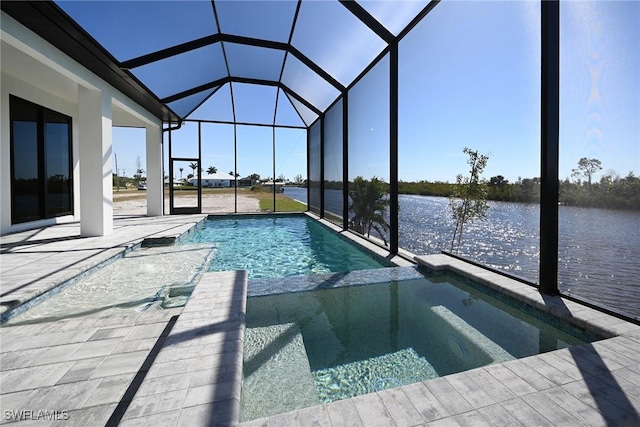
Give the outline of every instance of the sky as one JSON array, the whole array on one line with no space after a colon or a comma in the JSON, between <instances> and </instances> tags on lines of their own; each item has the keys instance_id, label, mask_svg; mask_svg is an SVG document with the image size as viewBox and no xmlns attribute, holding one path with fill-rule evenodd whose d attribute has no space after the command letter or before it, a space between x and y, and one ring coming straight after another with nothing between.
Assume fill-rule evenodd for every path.
<instances>
[{"instance_id":1,"label":"sky","mask_svg":"<svg viewBox=\"0 0 640 427\"><path fill-rule=\"evenodd\" d=\"M399 179L406 181L454 181L456 174L467 172L464 146L490 156L484 177L502 175L510 181L539 176L540 142L540 6L538 1L442 1L399 45ZM631 172L640 174L640 1L561 1L561 91L560 178L568 178L581 157L598 158L604 169L595 177L614 171L622 177ZM388 58L385 58L350 91L349 122L350 151L349 176L375 176L388 180L389 101ZM233 84L238 120L272 122L274 99L279 96L278 122L295 125L303 124L286 98L275 88ZM242 177L256 172L265 178L273 176L271 128L238 126L237 171ZM276 175L292 179L299 174L306 176L306 133L300 130L280 129L276 131ZM203 167L215 166L219 172L235 170L232 126L203 124ZM114 150L118 157L118 168L130 177L136 168L136 157L140 156L142 168L146 170L144 130L115 128L113 132ZM349 79L354 71L343 66L349 62L343 53L328 59L325 52L314 50L314 41L302 34L294 37L294 43L341 79ZM228 84L210 98L195 115L199 118L232 120ZM173 135L174 156L197 157L197 130L195 125L187 125ZM289 82L312 97L317 96L319 84L310 78ZM205 21L190 24L182 38L188 39L210 30L195 27L210 25ZM311 25L322 21L317 5L301 16ZM327 169L327 180L338 169L342 158L338 155ZM334 98L324 93L317 101L327 107ZM354 30L353 43L363 44L362 34ZM267 8L259 10L266 21L270 12ZM336 26L349 26L351 21L345 18ZM238 63L250 73L252 64ZM183 176L192 171L183 165ZM352 58L358 65L363 59ZM268 66L268 58L260 65Z\"/></svg>"}]
</instances>

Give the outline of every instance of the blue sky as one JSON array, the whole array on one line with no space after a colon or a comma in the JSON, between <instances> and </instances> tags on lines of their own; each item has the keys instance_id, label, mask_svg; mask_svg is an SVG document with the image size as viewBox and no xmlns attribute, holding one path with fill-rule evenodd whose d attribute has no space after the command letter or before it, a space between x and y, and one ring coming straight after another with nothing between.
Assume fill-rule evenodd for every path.
<instances>
[{"instance_id":1,"label":"blue sky","mask_svg":"<svg viewBox=\"0 0 640 427\"><path fill-rule=\"evenodd\" d=\"M399 132L399 179L452 181L467 168L462 150L466 146L491 156L484 176L504 175L510 181L539 175L540 107L540 2L521 1L477 2L443 1L400 43ZM617 2L562 1L561 6L561 93L560 178L569 177L581 157L597 158L602 161L603 173L613 169L624 178L630 171L640 175L640 24L640 0ZM357 175L388 178L388 62L387 58L352 90L350 113L350 179ZM269 128L238 127L238 172L243 176L258 172L262 177L272 176L272 132ZM277 130L276 173L291 179L298 174L306 175L306 136L299 130ZM206 125L203 161L205 169L212 165L225 172L234 169L232 126ZM114 149L118 156L118 167L131 177L138 154L145 170L144 131L116 128L113 133ZM234 86L234 90L243 96L236 111L255 120L272 119L275 89ZM228 91L223 88L200 113L215 119L229 120ZM174 155L196 156L195 145L187 141L196 134L194 129L184 129L174 141L181 141ZM290 124L301 123L287 104L281 102L279 118Z\"/></svg>"}]
</instances>

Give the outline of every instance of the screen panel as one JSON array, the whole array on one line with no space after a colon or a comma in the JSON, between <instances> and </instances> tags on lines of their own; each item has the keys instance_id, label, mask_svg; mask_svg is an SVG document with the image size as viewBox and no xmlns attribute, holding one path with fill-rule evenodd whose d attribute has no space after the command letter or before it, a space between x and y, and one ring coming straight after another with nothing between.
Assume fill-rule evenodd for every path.
<instances>
[{"instance_id":1,"label":"screen panel","mask_svg":"<svg viewBox=\"0 0 640 427\"><path fill-rule=\"evenodd\" d=\"M640 85L640 59L636 41L640 36L640 2L566 2L560 9L560 166L558 283L561 292L584 298L618 312L640 317L640 294L636 285L640 279L640 144L640 94L637 89Z\"/></svg>"},{"instance_id":2,"label":"screen panel","mask_svg":"<svg viewBox=\"0 0 640 427\"><path fill-rule=\"evenodd\" d=\"M86 30L93 37L121 62L196 39L218 33L211 2L197 1L183 2L161 1L55 1L59 6Z\"/></svg>"},{"instance_id":3,"label":"screen panel","mask_svg":"<svg viewBox=\"0 0 640 427\"><path fill-rule=\"evenodd\" d=\"M321 199L322 195L321 188L321 121L317 120L309 129L309 167L308 176L309 198L308 202L309 210L319 215L321 214Z\"/></svg>"},{"instance_id":4,"label":"screen panel","mask_svg":"<svg viewBox=\"0 0 640 427\"><path fill-rule=\"evenodd\" d=\"M293 106L300 115L304 121L307 126L311 125L319 117L316 113L308 108L299 101L291 96L285 92L289 100Z\"/></svg>"},{"instance_id":5,"label":"screen panel","mask_svg":"<svg viewBox=\"0 0 640 427\"><path fill-rule=\"evenodd\" d=\"M325 217L329 220L341 226L343 221L343 209L344 205L343 194L343 112L343 101L341 99L326 112L324 123L324 193Z\"/></svg>"},{"instance_id":6,"label":"screen panel","mask_svg":"<svg viewBox=\"0 0 640 427\"><path fill-rule=\"evenodd\" d=\"M289 99L283 91L279 89L277 100L276 124L280 125L293 126L306 126L302 119L291 103Z\"/></svg>"},{"instance_id":7,"label":"screen panel","mask_svg":"<svg viewBox=\"0 0 640 427\"><path fill-rule=\"evenodd\" d=\"M338 90L292 55L288 55L286 61L284 71L282 78L282 83L321 111L325 110L340 94Z\"/></svg>"},{"instance_id":8,"label":"screen panel","mask_svg":"<svg viewBox=\"0 0 640 427\"><path fill-rule=\"evenodd\" d=\"M297 3L293 1L217 1L215 4L222 33L275 41L286 43L289 38Z\"/></svg>"},{"instance_id":9,"label":"screen panel","mask_svg":"<svg viewBox=\"0 0 640 427\"><path fill-rule=\"evenodd\" d=\"M199 120L206 120L233 121L234 119L230 89L230 83L227 83L218 90L189 116L190 119Z\"/></svg>"},{"instance_id":10,"label":"screen panel","mask_svg":"<svg viewBox=\"0 0 640 427\"><path fill-rule=\"evenodd\" d=\"M292 42L295 47L344 85L350 84L379 53L386 47L386 43L381 39L349 11L337 1L304 1L301 6Z\"/></svg>"},{"instance_id":11,"label":"screen panel","mask_svg":"<svg viewBox=\"0 0 640 427\"><path fill-rule=\"evenodd\" d=\"M399 225L399 246L417 254L438 253L444 249L489 266L536 281L538 274L539 241L540 139L540 2L441 2L399 43ZM456 189L465 190L464 182L470 178L469 156L463 152L465 147L489 158L486 167L479 177L487 196L486 216L463 221L460 235L453 207L460 206L461 197L450 199ZM462 177L461 185L456 184L458 174Z\"/></svg>"},{"instance_id":12,"label":"screen panel","mask_svg":"<svg viewBox=\"0 0 640 427\"><path fill-rule=\"evenodd\" d=\"M238 212L274 211L273 194L267 183L273 180L273 138L272 129L268 127L244 126L237 126L237 171L242 178L249 177L252 186L244 193L242 199L238 197Z\"/></svg>"},{"instance_id":13,"label":"screen panel","mask_svg":"<svg viewBox=\"0 0 640 427\"><path fill-rule=\"evenodd\" d=\"M173 111L181 117L184 118L210 96L218 90L221 86L218 86L212 89L203 91L190 96L185 97L176 101L167 104Z\"/></svg>"},{"instance_id":14,"label":"screen panel","mask_svg":"<svg viewBox=\"0 0 640 427\"><path fill-rule=\"evenodd\" d=\"M202 213L235 213L235 188L236 184L234 134L233 125L206 123L201 123L202 156L202 178L203 182L202 199Z\"/></svg>"},{"instance_id":15,"label":"screen panel","mask_svg":"<svg viewBox=\"0 0 640 427\"><path fill-rule=\"evenodd\" d=\"M132 73L139 79L161 99L199 86L208 83L214 82L228 75L221 44L217 43L193 50L158 61L132 69Z\"/></svg>"},{"instance_id":16,"label":"screen panel","mask_svg":"<svg viewBox=\"0 0 640 427\"><path fill-rule=\"evenodd\" d=\"M224 46L229 66L230 74L235 77L249 78L273 81L279 81L285 55L285 50L280 50L225 42Z\"/></svg>"},{"instance_id":17,"label":"screen panel","mask_svg":"<svg viewBox=\"0 0 640 427\"><path fill-rule=\"evenodd\" d=\"M389 1L369 0L359 0L358 3L391 32L397 36L417 15L429 2L429 0L412 0L408 1L402 0Z\"/></svg>"},{"instance_id":18,"label":"screen panel","mask_svg":"<svg viewBox=\"0 0 640 427\"><path fill-rule=\"evenodd\" d=\"M389 217L390 141L390 125L389 55L387 55L366 74L349 92L348 99L349 207L350 228L381 244L387 245L389 241Z\"/></svg>"},{"instance_id":19,"label":"screen panel","mask_svg":"<svg viewBox=\"0 0 640 427\"><path fill-rule=\"evenodd\" d=\"M273 124L274 119L277 87L238 83L232 83L236 116L236 120L241 123Z\"/></svg>"},{"instance_id":20,"label":"screen panel","mask_svg":"<svg viewBox=\"0 0 640 427\"><path fill-rule=\"evenodd\" d=\"M307 156L306 129L298 129L276 128L275 130L276 152L275 150L276 180L278 184L276 202L276 210L280 212L289 211L304 211L307 209L306 204L306 189L305 182L307 174Z\"/></svg>"}]
</instances>

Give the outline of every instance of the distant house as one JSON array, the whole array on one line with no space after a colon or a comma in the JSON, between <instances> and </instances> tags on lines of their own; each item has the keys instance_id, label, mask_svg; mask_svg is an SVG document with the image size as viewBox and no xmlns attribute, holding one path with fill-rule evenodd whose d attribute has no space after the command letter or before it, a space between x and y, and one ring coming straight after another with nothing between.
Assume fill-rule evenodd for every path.
<instances>
[{"instance_id":1,"label":"distant house","mask_svg":"<svg viewBox=\"0 0 640 427\"><path fill-rule=\"evenodd\" d=\"M168 177L164 179L164 186L167 187L172 183L173 186L175 187L181 184L181 182L180 181L175 179L171 180Z\"/></svg>"},{"instance_id":2,"label":"distant house","mask_svg":"<svg viewBox=\"0 0 640 427\"><path fill-rule=\"evenodd\" d=\"M263 186L264 187L270 190L275 190L275 192L284 192L284 187L285 183L282 181L276 181L275 183L272 181L267 181L262 184Z\"/></svg>"},{"instance_id":3,"label":"distant house","mask_svg":"<svg viewBox=\"0 0 640 427\"><path fill-rule=\"evenodd\" d=\"M202 182L202 187L217 188L223 188L232 187L235 182L234 176L227 173L216 173L201 176ZM195 177L188 180L190 184L194 186L198 186L198 179L199 178Z\"/></svg>"},{"instance_id":4,"label":"distant house","mask_svg":"<svg viewBox=\"0 0 640 427\"><path fill-rule=\"evenodd\" d=\"M239 178L237 183L238 187L251 187L252 183L252 179L250 177L247 177L243 178Z\"/></svg>"}]
</instances>

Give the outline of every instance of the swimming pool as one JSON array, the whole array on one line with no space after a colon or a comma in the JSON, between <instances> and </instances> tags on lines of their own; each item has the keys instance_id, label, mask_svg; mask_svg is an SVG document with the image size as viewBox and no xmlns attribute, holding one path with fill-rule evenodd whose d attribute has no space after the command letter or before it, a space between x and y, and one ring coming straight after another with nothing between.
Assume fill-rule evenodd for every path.
<instances>
[{"instance_id":1,"label":"swimming pool","mask_svg":"<svg viewBox=\"0 0 640 427\"><path fill-rule=\"evenodd\" d=\"M270 215L262 216L210 217L194 231L180 240L180 244L206 243L215 244L216 252L209 265L209 271L248 270L250 279L296 276L334 272L342 272L387 267L393 265L357 246L321 224L305 215Z\"/></svg>"},{"instance_id":2,"label":"swimming pool","mask_svg":"<svg viewBox=\"0 0 640 427\"><path fill-rule=\"evenodd\" d=\"M7 317L6 325L49 321L91 315L107 315L124 310L144 311L184 306L202 271L248 270L252 280L273 280L277 278L298 278L304 280L304 276L377 269L393 265L361 248L326 227L303 215L273 215L243 216L212 217L197 226L196 230L184 236L174 245L143 247L127 252L124 256L57 287L13 311ZM255 283L259 288L264 283Z\"/></svg>"},{"instance_id":3,"label":"swimming pool","mask_svg":"<svg viewBox=\"0 0 640 427\"><path fill-rule=\"evenodd\" d=\"M490 364L503 362L599 339L575 330L561 330L546 322L542 315L525 313L513 305L498 300L452 276L441 276L358 286L248 298L247 304L247 328L245 333L241 420L245 421L425 380Z\"/></svg>"}]
</instances>

